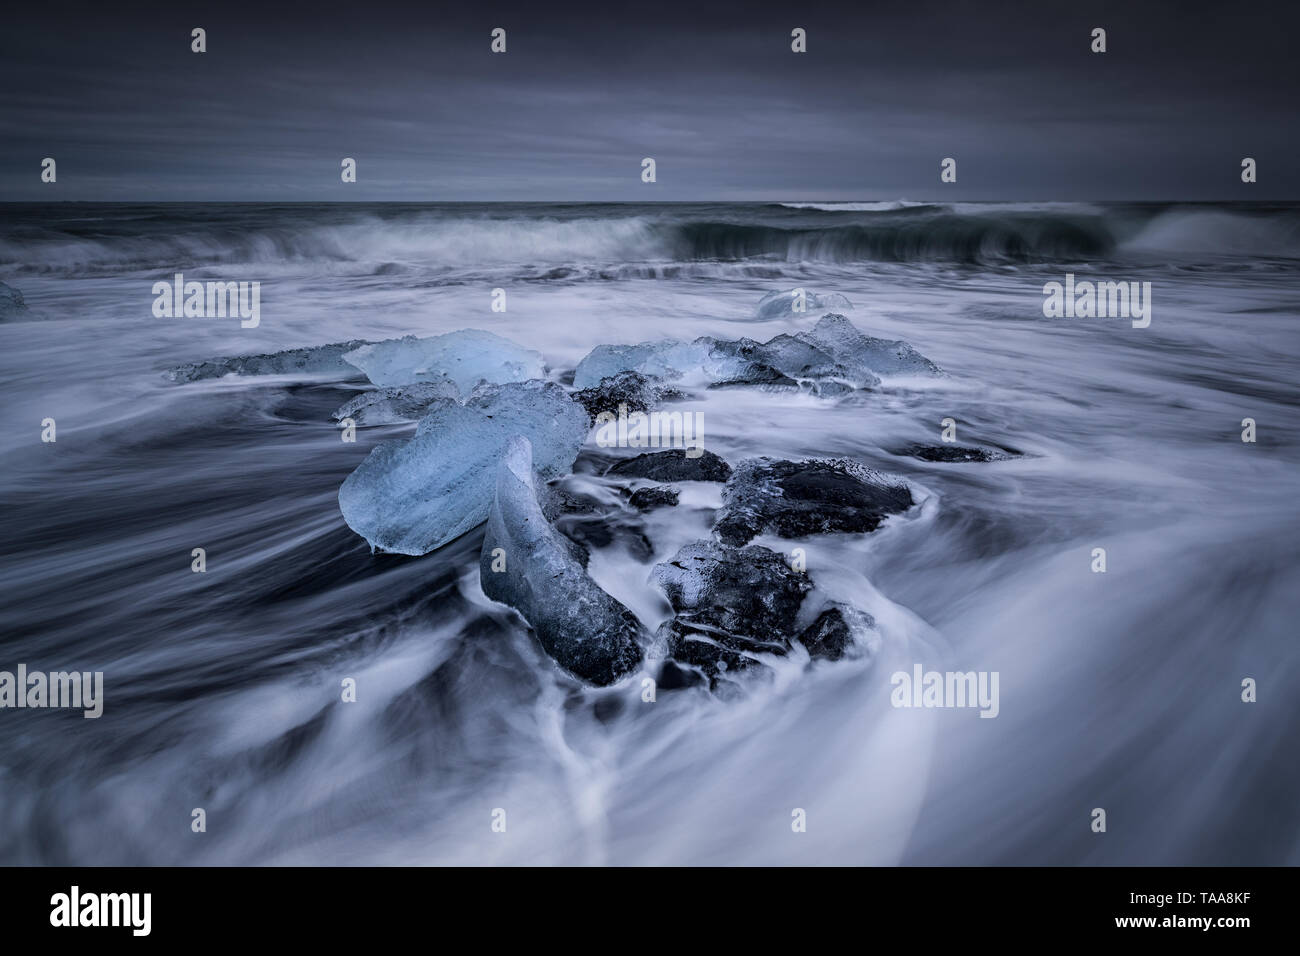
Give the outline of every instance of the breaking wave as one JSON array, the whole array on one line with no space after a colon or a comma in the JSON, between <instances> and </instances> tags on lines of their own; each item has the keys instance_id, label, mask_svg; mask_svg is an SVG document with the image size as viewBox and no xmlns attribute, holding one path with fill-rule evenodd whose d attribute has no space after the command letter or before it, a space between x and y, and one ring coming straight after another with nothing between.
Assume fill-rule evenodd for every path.
<instances>
[{"instance_id":1,"label":"breaking wave","mask_svg":"<svg viewBox=\"0 0 1300 956\"><path fill-rule=\"evenodd\" d=\"M1125 244L1125 250L1190 255L1225 255L1300 258L1300 215L1244 215L1217 209L1175 209L1158 214Z\"/></svg>"},{"instance_id":2,"label":"breaking wave","mask_svg":"<svg viewBox=\"0 0 1300 956\"><path fill-rule=\"evenodd\" d=\"M251 266L267 272L312 270L353 275L384 275L409 271L522 270L524 278L581 262L589 278L676 275L666 264L743 263L777 268L782 263L926 262L968 264L1066 262L1122 256L1300 256L1300 216L1293 207L1185 207L978 203L938 205L901 201L878 203L802 203L723 207L717 205L551 206L541 215L507 206L494 215L470 214L451 206L367 206L321 211L315 207L271 207L253 214L235 207L209 206L180 229L160 211L155 215L50 215L47 206L10 219L0 231L0 270L13 274L114 275Z\"/></svg>"}]
</instances>

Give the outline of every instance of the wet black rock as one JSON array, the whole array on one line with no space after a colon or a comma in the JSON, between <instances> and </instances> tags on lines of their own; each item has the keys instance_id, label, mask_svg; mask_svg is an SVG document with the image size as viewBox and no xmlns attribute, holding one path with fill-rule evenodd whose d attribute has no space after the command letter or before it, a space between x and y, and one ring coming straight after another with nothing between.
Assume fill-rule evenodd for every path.
<instances>
[{"instance_id":1,"label":"wet black rock","mask_svg":"<svg viewBox=\"0 0 1300 956\"><path fill-rule=\"evenodd\" d=\"M629 505L639 512L646 512L662 507L675 506L679 501L679 490L670 487L650 486L634 491L629 499Z\"/></svg>"},{"instance_id":2,"label":"wet black rock","mask_svg":"<svg viewBox=\"0 0 1300 956\"><path fill-rule=\"evenodd\" d=\"M798 639L814 659L840 660L855 644L854 636L856 631L874 626L874 621L867 613L842 605L832 605L821 612L811 625L798 635Z\"/></svg>"},{"instance_id":3,"label":"wet black rock","mask_svg":"<svg viewBox=\"0 0 1300 956\"><path fill-rule=\"evenodd\" d=\"M620 406L624 406L627 412L638 411L647 412L660 402L663 392L656 379L636 371L629 370L603 379L598 385L573 392L573 398L584 406L594 423L597 416L603 412L619 415Z\"/></svg>"},{"instance_id":4,"label":"wet black rock","mask_svg":"<svg viewBox=\"0 0 1300 956\"><path fill-rule=\"evenodd\" d=\"M683 481L727 481L733 473L729 464L717 455L706 450L671 449L663 451L646 453L618 461L605 471L606 476L630 478L643 478L660 482ZM687 451L700 451L699 455L693 458L688 455Z\"/></svg>"},{"instance_id":5,"label":"wet black rock","mask_svg":"<svg viewBox=\"0 0 1300 956\"><path fill-rule=\"evenodd\" d=\"M584 569L589 562L590 552L619 544L639 560L649 560L653 553L653 548L640 522L616 503L608 503L591 494L565 487L557 483L538 488L538 500L545 519L566 538L571 552Z\"/></svg>"},{"instance_id":6,"label":"wet black rock","mask_svg":"<svg viewBox=\"0 0 1300 956\"><path fill-rule=\"evenodd\" d=\"M789 650L803 596L813 587L805 575L791 569L779 553L760 547L737 548L701 540L683 547L673 558L654 567L651 577L663 590L677 615L663 626L659 637L665 641L669 656L680 663L696 667L711 677L752 666L755 654L784 655Z\"/></svg>"},{"instance_id":7,"label":"wet black rock","mask_svg":"<svg viewBox=\"0 0 1300 956\"><path fill-rule=\"evenodd\" d=\"M700 671L680 666L673 661L669 660L664 662L659 672L656 682L659 690L677 690L699 685L704 683L704 678Z\"/></svg>"},{"instance_id":8,"label":"wet black rock","mask_svg":"<svg viewBox=\"0 0 1300 956\"><path fill-rule=\"evenodd\" d=\"M546 520L553 522L565 515L595 515L607 510L604 504L593 496L579 492L575 493L555 484L544 485L539 491L538 498Z\"/></svg>"},{"instance_id":9,"label":"wet black rock","mask_svg":"<svg viewBox=\"0 0 1300 956\"><path fill-rule=\"evenodd\" d=\"M1010 460L1013 455L987 449L966 447L951 444L935 445L913 444L895 453L903 456L907 456L930 462L942 463L985 462Z\"/></svg>"},{"instance_id":10,"label":"wet black rock","mask_svg":"<svg viewBox=\"0 0 1300 956\"><path fill-rule=\"evenodd\" d=\"M620 547L637 560L645 562L653 556L654 548L642 525L634 520L623 520L616 516L594 517L564 516L555 521L555 529L574 543L575 548L581 549L580 563L586 568L591 550L601 550L616 546Z\"/></svg>"},{"instance_id":11,"label":"wet black rock","mask_svg":"<svg viewBox=\"0 0 1300 956\"><path fill-rule=\"evenodd\" d=\"M888 479L849 459L816 459L798 462L760 458L743 461L735 470L723 494L723 506L717 515L714 530L724 544L741 546L760 534L768 533L787 538L838 532L866 533L875 530L887 515L904 512L915 503L907 486Z\"/></svg>"}]
</instances>

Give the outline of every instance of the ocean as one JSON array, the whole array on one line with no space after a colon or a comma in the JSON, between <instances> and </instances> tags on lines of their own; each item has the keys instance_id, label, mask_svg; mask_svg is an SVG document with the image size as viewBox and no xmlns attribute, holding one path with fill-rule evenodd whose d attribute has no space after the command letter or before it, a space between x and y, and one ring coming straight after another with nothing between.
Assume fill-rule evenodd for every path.
<instances>
[{"instance_id":1,"label":"ocean","mask_svg":"<svg viewBox=\"0 0 1300 956\"><path fill-rule=\"evenodd\" d=\"M35 709L0 711L0 864L1297 864L1300 572L1300 204L923 203L899 202L742 204L6 204L0 207L0 277L28 306L0 317L2 670L103 672L103 716ZM679 407L702 415L705 448L727 460L849 458L910 483L919 504L868 534L826 534L798 541L817 587L872 614L880 638L869 654L832 662L791 655L718 695L699 685L643 698L640 678L589 688L554 666L516 612L485 597L479 583L480 527L420 558L375 552L341 517L338 488L378 443L409 436L414 424L363 428L346 444L330 414L365 384L323 375L237 376L178 384L165 373L185 362L333 343L484 329L543 354L549 379L562 384L595 346L705 337L765 339L810 328L825 310L760 318L763 295L797 288L847 298L842 314L867 335L906 341L945 372L830 397L764 387L690 390ZM589 575L651 628L666 614L649 570L709 531L722 486L700 488L643 518L644 549L620 539L591 553ZM915 667L1000 674L999 713L892 706L891 675ZM260 282L260 321L155 316L153 285L185 280ZM1149 283L1149 325L1114 316L1046 317L1044 286L1069 281ZM959 444L1011 449L1012 458L985 462L923 461L899 449L938 444L950 418ZM340 702L343 680L355 680L356 702Z\"/></svg>"}]
</instances>

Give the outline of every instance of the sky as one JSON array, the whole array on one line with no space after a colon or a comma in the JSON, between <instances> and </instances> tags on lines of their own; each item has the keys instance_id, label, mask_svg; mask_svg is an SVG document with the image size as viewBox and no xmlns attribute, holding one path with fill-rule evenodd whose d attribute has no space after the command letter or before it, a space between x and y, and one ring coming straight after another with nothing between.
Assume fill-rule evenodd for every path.
<instances>
[{"instance_id":1,"label":"sky","mask_svg":"<svg viewBox=\"0 0 1300 956\"><path fill-rule=\"evenodd\" d=\"M1296 3L897 2L692 3L616 0L599 3L305 3L286 8L234 1L196 4L15 4L7 11L0 37L0 201L278 201L1107 200L1300 200L1300 74L1293 51L1300 13ZM1258 182L1241 183L1242 158L1257 159ZM357 183L341 182L342 158L357 160ZM207 53L191 52L192 28L206 29ZM957 160L957 182L940 182L941 161ZM506 29L506 53L491 53L491 30ZM1107 53L1090 51L1094 27L1106 29ZM41 182L43 158L57 160L57 182ZM791 30L807 32L807 53L791 52ZM645 157L656 159L656 183L641 182Z\"/></svg>"}]
</instances>

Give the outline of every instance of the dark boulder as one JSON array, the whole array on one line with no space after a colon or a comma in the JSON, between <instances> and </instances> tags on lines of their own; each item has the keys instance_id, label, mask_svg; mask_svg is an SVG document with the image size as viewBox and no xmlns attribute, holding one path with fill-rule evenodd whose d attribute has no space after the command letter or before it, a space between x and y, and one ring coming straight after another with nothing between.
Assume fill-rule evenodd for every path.
<instances>
[{"instance_id":1,"label":"dark boulder","mask_svg":"<svg viewBox=\"0 0 1300 956\"><path fill-rule=\"evenodd\" d=\"M606 476L628 478L643 478L660 482L685 481L726 481L733 475L730 465L716 454L703 449L698 457L691 458L685 453L691 449L672 449L664 451L645 453L616 462L605 471Z\"/></svg>"},{"instance_id":2,"label":"dark boulder","mask_svg":"<svg viewBox=\"0 0 1300 956\"><path fill-rule=\"evenodd\" d=\"M696 667L714 679L721 673L743 669L755 663L754 654L786 654L796 633L795 622L805 594L813 587L805 575L791 569L779 553L760 547L737 548L701 540L683 547L673 558L654 567L651 577L663 590L677 615L660 630L671 659Z\"/></svg>"},{"instance_id":3,"label":"dark boulder","mask_svg":"<svg viewBox=\"0 0 1300 956\"><path fill-rule=\"evenodd\" d=\"M663 392L656 379L636 371L628 370L604 379L597 385L574 392L572 397L585 408L593 421L603 411L618 416L622 405L628 412L637 411L647 412L660 402Z\"/></svg>"},{"instance_id":4,"label":"dark boulder","mask_svg":"<svg viewBox=\"0 0 1300 956\"><path fill-rule=\"evenodd\" d=\"M634 491L629 499L629 505L639 512L646 512L662 507L675 506L679 499L679 490L669 487L650 486Z\"/></svg>"},{"instance_id":5,"label":"dark boulder","mask_svg":"<svg viewBox=\"0 0 1300 956\"><path fill-rule=\"evenodd\" d=\"M914 504L910 490L904 484L893 482L851 460L816 459L800 462L761 458L744 461L735 470L723 494L723 507L717 515L714 530L724 544L741 546L760 534L769 533L788 538L836 532L866 533L875 530L887 515L904 512Z\"/></svg>"},{"instance_id":6,"label":"dark boulder","mask_svg":"<svg viewBox=\"0 0 1300 956\"><path fill-rule=\"evenodd\" d=\"M1010 460L1013 456L1002 452L979 448L964 447L952 444L938 445L913 444L894 453L899 455L913 457L927 462L944 463L983 462Z\"/></svg>"},{"instance_id":7,"label":"dark boulder","mask_svg":"<svg viewBox=\"0 0 1300 956\"><path fill-rule=\"evenodd\" d=\"M824 609L809 627L799 634L798 639L813 659L840 660L855 644L854 634L862 630L874 627L874 620L866 613L855 608L837 604Z\"/></svg>"}]
</instances>

